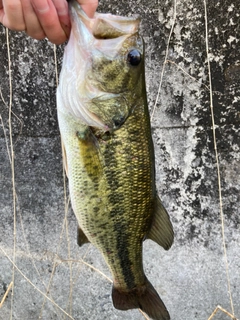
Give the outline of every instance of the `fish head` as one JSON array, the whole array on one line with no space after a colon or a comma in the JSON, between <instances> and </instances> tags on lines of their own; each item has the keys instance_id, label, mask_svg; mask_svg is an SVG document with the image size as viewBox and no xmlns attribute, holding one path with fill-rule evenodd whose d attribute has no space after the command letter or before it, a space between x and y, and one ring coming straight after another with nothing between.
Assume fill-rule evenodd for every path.
<instances>
[{"instance_id":1,"label":"fish head","mask_svg":"<svg viewBox=\"0 0 240 320\"><path fill-rule=\"evenodd\" d=\"M92 89L93 97L89 104L90 110L96 114L112 129L117 129L123 124L132 111L141 95L142 82L141 77L143 69L143 51L142 40L137 33L130 35L123 35L116 38L97 39L97 46L91 58L91 67L87 70L86 82L87 86ZM109 34L103 33L107 36L111 37L111 28L109 28Z\"/></svg>"},{"instance_id":2,"label":"fish head","mask_svg":"<svg viewBox=\"0 0 240 320\"><path fill-rule=\"evenodd\" d=\"M72 29L69 41L65 51L61 76L61 91L66 91L62 95L68 96L65 106L78 117L87 125L106 131L115 130L122 126L135 107L142 92L144 65L144 50L143 41L138 32L139 29L140 19L135 17L122 17L109 14L96 13L94 18L89 18L84 12L76 1L70 3L70 15L72 23Z\"/></svg>"}]
</instances>

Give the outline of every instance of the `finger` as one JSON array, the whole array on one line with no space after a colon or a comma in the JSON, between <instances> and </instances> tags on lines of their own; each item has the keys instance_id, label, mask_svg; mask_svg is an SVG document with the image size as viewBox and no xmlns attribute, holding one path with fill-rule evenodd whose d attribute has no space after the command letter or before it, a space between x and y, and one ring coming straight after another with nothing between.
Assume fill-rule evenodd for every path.
<instances>
[{"instance_id":1,"label":"finger","mask_svg":"<svg viewBox=\"0 0 240 320\"><path fill-rule=\"evenodd\" d=\"M77 0L79 4L80 4L82 8L85 12L90 18L93 18L94 15L98 6L98 1L96 0Z\"/></svg>"},{"instance_id":2,"label":"finger","mask_svg":"<svg viewBox=\"0 0 240 320\"><path fill-rule=\"evenodd\" d=\"M31 0L22 0L22 4L23 12L26 28L25 30L28 35L38 40L44 39L46 36L41 25L35 12L30 1Z\"/></svg>"},{"instance_id":3,"label":"finger","mask_svg":"<svg viewBox=\"0 0 240 320\"><path fill-rule=\"evenodd\" d=\"M22 7L21 2L20 0L2 0L2 5L0 17L0 22L5 26L10 29L18 31L22 31L25 30L25 24L24 20Z\"/></svg>"},{"instance_id":4,"label":"finger","mask_svg":"<svg viewBox=\"0 0 240 320\"><path fill-rule=\"evenodd\" d=\"M60 44L66 41L67 37L60 23L56 9L52 1L50 0L32 0L32 4L35 12L42 27L45 33L47 38L52 42L56 44Z\"/></svg>"},{"instance_id":5,"label":"finger","mask_svg":"<svg viewBox=\"0 0 240 320\"><path fill-rule=\"evenodd\" d=\"M69 15L68 4L66 0L52 0L52 1L55 6L58 16L60 23L66 35L69 37L71 28L71 24Z\"/></svg>"}]
</instances>

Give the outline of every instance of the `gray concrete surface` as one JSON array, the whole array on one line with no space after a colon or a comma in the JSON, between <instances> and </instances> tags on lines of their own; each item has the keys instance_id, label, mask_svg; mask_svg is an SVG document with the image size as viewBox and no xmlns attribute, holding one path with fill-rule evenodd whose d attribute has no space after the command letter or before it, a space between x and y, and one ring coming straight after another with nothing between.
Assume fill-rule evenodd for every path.
<instances>
[{"instance_id":1,"label":"gray concrete surface","mask_svg":"<svg viewBox=\"0 0 240 320\"><path fill-rule=\"evenodd\" d=\"M214 151L210 105L208 58L210 62L214 111L222 188L224 222L232 298L236 317L240 319L240 258L239 249L240 237L239 228L240 154L240 53L239 49L240 31L239 17L240 13L238 1L207 1L209 55L206 54L206 42L204 1L189 0L175 1L129 1L105 0L100 3L99 10L125 15L137 13L142 17L142 31L146 44L146 76L149 106L152 112L156 99L162 72L164 68L159 99L153 116L152 125L156 154L157 186L162 199L171 216L175 231L175 242L169 253L148 240L144 245L144 262L146 273L168 307L172 320L207 320L218 304L231 313L222 240L216 160ZM65 209L60 140L56 116L55 92L56 86L53 46L46 41L37 42L20 33L10 32L10 49L12 65L13 107L12 123L15 160L15 174L17 199L16 238L16 265L13 298L9 293L0 310L0 319L29 320L71 319L80 320L127 319L145 319L138 310L123 312L114 309L111 302L111 283L97 269L110 278L109 272L101 256L92 245L78 249L76 242L76 220L70 208L64 223ZM9 136L8 109L0 99L0 194L0 301L12 279L12 264L8 258L13 259L14 236L13 231L13 210L11 168L8 154ZM0 70L0 84L2 95L8 105L9 99L8 66L5 29L1 27ZM226 320L231 319L227 314L218 311L213 320ZM63 45L57 48L59 69L61 64ZM47 290L50 300L43 301ZM174 22L174 27L167 47L169 36ZM174 21L175 3L176 7L176 17ZM60 307L71 316L66 315Z\"/></svg>"}]
</instances>

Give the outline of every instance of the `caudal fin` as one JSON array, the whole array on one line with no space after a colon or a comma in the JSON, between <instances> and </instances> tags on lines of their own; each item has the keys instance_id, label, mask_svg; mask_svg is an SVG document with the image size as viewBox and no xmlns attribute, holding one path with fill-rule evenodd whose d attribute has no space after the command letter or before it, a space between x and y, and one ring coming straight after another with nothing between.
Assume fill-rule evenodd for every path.
<instances>
[{"instance_id":1,"label":"caudal fin","mask_svg":"<svg viewBox=\"0 0 240 320\"><path fill-rule=\"evenodd\" d=\"M126 310L130 309L139 308L154 320L170 320L170 316L163 302L154 288L147 279L144 285L135 288L130 291L122 291L118 289L113 286L112 292L112 296L113 304L116 309L122 310Z\"/></svg>"}]
</instances>

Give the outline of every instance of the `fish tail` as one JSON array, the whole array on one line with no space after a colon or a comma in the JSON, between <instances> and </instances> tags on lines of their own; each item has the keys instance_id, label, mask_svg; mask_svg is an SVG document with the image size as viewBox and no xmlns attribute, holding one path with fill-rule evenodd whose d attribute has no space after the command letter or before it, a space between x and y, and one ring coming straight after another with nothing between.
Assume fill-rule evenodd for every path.
<instances>
[{"instance_id":1,"label":"fish tail","mask_svg":"<svg viewBox=\"0 0 240 320\"><path fill-rule=\"evenodd\" d=\"M170 316L163 302L154 288L150 282L146 278L145 284L135 288L129 291L122 291L114 286L112 290L112 296L113 304L116 309L122 310L126 310L130 309L139 308L144 312L150 317L155 320L170 320Z\"/></svg>"}]
</instances>

